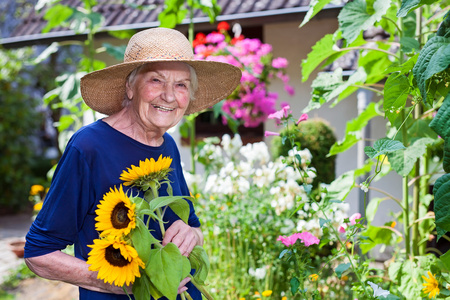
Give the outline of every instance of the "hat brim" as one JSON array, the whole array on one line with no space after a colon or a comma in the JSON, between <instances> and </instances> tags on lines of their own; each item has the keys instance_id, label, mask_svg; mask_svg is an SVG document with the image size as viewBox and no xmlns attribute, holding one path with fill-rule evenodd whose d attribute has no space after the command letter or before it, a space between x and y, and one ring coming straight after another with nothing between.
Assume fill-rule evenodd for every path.
<instances>
[{"instance_id":1,"label":"hat brim","mask_svg":"<svg viewBox=\"0 0 450 300\"><path fill-rule=\"evenodd\" d=\"M182 62L189 64L195 69L198 81L198 88L195 94L195 100L190 101L189 105L185 113L187 115L198 112L210 107L224 99L233 92L240 82L242 74L240 69L230 64L215 61L159 59L158 60L125 62L96 71L87 74L81 78L80 88L83 99L87 105L95 111L99 112L106 115L111 115L118 112L123 108L122 104L125 97L125 88L127 76L136 68L147 63L171 61Z\"/></svg>"}]
</instances>

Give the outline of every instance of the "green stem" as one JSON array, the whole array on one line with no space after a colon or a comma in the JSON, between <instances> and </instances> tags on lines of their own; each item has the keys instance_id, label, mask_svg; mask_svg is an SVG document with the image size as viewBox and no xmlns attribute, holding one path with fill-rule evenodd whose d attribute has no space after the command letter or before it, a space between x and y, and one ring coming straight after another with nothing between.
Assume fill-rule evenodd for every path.
<instances>
[{"instance_id":1,"label":"green stem","mask_svg":"<svg viewBox=\"0 0 450 300\"><path fill-rule=\"evenodd\" d=\"M412 233L412 237L413 255L419 255L419 243L420 239L419 232L419 224L415 222L419 217L420 195L421 189L421 185L423 182L423 180L416 180L414 184L413 191L413 216ZM421 175L420 170L421 165L420 162L420 158L418 158L415 163L414 177L418 179ZM419 105L416 105L414 115L415 120L419 120L421 115L421 109Z\"/></svg>"},{"instance_id":2,"label":"green stem","mask_svg":"<svg viewBox=\"0 0 450 300\"><path fill-rule=\"evenodd\" d=\"M208 292L203 285L200 285L195 279L192 275L189 275L189 276L191 279L191 283L205 296L207 300L214 300L214 299Z\"/></svg>"},{"instance_id":3,"label":"green stem","mask_svg":"<svg viewBox=\"0 0 450 300\"><path fill-rule=\"evenodd\" d=\"M349 263L350 263L354 273L357 277L359 282L360 282L364 292L364 295L369 295L371 294L367 291L367 287L361 276L356 268L351 256L350 255L346 250L346 246L342 242L337 231L333 226L329 226L333 232L335 237L336 237L341 246L343 250L345 255L349 261ZM325 219L329 220L323 208L320 208L321 211L325 218Z\"/></svg>"},{"instance_id":4,"label":"green stem","mask_svg":"<svg viewBox=\"0 0 450 300\"><path fill-rule=\"evenodd\" d=\"M161 221L163 216L162 217L161 209L159 208L157 209L156 210L157 215L160 220L158 221L162 235L163 239L164 238L165 232L165 230L163 222Z\"/></svg>"},{"instance_id":5,"label":"green stem","mask_svg":"<svg viewBox=\"0 0 450 300\"><path fill-rule=\"evenodd\" d=\"M195 152L196 148L196 130L195 117L191 118L189 122L190 122L189 127L190 133L189 131L190 142L191 162L192 173L195 174L196 170Z\"/></svg>"}]
</instances>

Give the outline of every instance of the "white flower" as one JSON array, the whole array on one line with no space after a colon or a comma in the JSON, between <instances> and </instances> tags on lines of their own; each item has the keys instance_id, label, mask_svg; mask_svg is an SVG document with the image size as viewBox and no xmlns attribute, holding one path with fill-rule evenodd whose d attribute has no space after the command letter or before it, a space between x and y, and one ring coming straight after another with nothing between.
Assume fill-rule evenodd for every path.
<instances>
[{"instance_id":1,"label":"white flower","mask_svg":"<svg viewBox=\"0 0 450 300\"><path fill-rule=\"evenodd\" d=\"M362 184L361 182L361 190L365 192L366 194L368 191L368 184L367 182L363 182Z\"/></svg>"},{"instance_id":2,"label":"white flower","mask_svg":"<svg viewBox=\"0 0 450 300\"><path fill-rule=\"evenodd\" d=\"M263 267L259 268L255 268L257 269L249 268L249 274L257 279L264 279L266 274L266 267Z\"/></svg>"},{"instance_id":3,"label":"white flower","mask_svg":"<svg viewBox=\"0 0 450 300\"><path fill-rule=\"evenodd\" d=\"M368 282L368 283L372 288L374 291L373 297L377 297L382 296L385 298L389 295L390 295L390 292L381 288L377 285L369 281Z\"/></svg>"}]
</instances>

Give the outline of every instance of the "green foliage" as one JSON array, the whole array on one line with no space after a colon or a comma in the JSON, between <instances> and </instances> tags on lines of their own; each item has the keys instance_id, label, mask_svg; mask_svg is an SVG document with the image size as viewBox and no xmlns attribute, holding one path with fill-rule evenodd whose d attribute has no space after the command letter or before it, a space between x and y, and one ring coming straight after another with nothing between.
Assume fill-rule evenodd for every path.
<instances>
[{"instance_id":1,"label":"green foliage","mask_svg":"<svg viewBox=\"0 0 450 300\"><path fill-rule=\"evenodd\" d=\"M307 149L311 152L312 158L311 164L310 166L315 168L317 172L316 182L329 183L335 179L335 163L336 157L327 157L331 147L336 142L336 138L332 129L325 121L318 119L312 119L299 123L297 126L299 129L295 138L295 142L300 144L302 149ZM288 151L293 147L288 143L283 144L281 138L277 137L273 139L272 146L272 152L274 157L283 156L288 156ZM284 129L284 132L290 131L294 132L292 127L289 129Z\"/></svg>"},{"instance_id":2,"label":"green foliage","mask_svg":"<svg viewBox=\"0 0 450 300\"><path fill-rule=\"evenodd\" d=\"M36 277L36 274L33 273L23 261L16 269L12 271L10 275L8 275L0 286L0 291L4 290L11 290L18 287L19 284L22 280ZM0 293L0 297L2 296L1 291Z\"/></svg>"},{"instance_id":3,"label":"green foliage","mask_svg":"<svg viewBox=\"0 0 450 300\"><path fill-rule=\"evenodd\" d=\"M43 121L43 115L38 112L39 99L35 98L27 92L27 86L35 84L37 73L28 68L26 64L31 60L33 53L31 49L8 50L0 49L0 63L2 67L0 74L1 107L0 114L0 176L2 179L0 182L0 207L15 210L23 208L28 202L28 193L33 182L34 178L32 170L35 154L31 137L36 133L36 129L40 127Z\"/></svg>"}]
</instances>

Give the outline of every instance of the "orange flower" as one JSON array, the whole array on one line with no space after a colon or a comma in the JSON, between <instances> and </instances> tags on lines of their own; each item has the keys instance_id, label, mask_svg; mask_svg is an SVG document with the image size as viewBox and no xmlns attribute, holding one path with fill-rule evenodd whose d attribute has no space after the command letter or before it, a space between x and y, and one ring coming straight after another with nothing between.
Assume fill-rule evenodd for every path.
<instances>
[{"instance_id":1,"label":"orange flower","mask_svg":"<svg viewBox=\"0 0 450 300\"><path fill-rule=\"evenodd\" d=\"M394 228L396 225L396 221L393 221L390 226L392 228Z\"/></svg>"}]
</instances>

